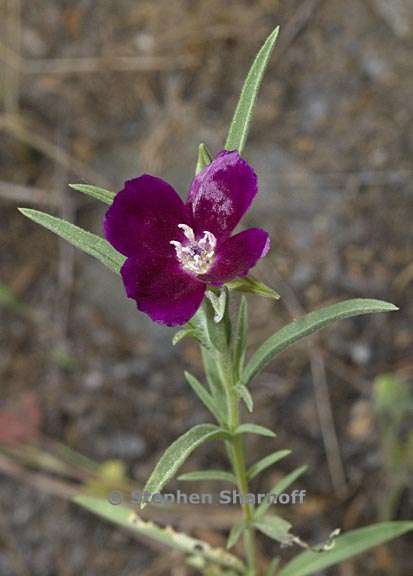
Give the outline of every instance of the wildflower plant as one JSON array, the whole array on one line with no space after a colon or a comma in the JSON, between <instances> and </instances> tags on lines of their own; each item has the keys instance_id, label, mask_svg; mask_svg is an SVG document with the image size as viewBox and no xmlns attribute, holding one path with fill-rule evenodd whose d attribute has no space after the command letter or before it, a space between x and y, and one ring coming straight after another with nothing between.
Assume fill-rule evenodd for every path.
<instances>
[{"instance_id":1,"label":"wildflower plant","mask_svg":"<svg viewBox=\"0 0 413 576\"><path fill-rule=\"evenodd\" d=\"M230 469L197 471L180 476L178 480L224 482L234 486L244 498L242 502L242 519L230 530L226 550L215 548L190 536L143 520L139 508L132 512L129 506L111 504L108 500L85 495L76 496L75 502L108 520L180 551L186 555L189 564L205 575L304 576L316 573L413 529L413 522L386 522L363 527L341 535L336 530L322 545L310 546L295 535L290 523L272 511L270 498L256 505L248 500L250 481L289 454L289 450L278 450L251 464L243 441L248 433L274 439L274 432L262 426L241 420L241 404L245 404L249 415L254 410L251 382L278 354L303 338L329 326L337 320L365 314L398 310L393 304L373 299L352 299L311 312L278 330L253 352L247 354L248 315L246 293L277 299L277 293L250 275L250 271L270 248L270 238L263 229L252 228L232 234L258 192L258 179L253 169L242 157L257 93L278 34L278 27L270 34L257 55L245 81L223 150L213 157L204 144L200 145L194 179L186 203L167 182L150 175L143 175L127 182L117 194L91 185L75 184L71 187L108 205L103 227L105 239L58 218L32 209L21 209L22 213L97 259L113 272L121 275L127 296L135 300L138 309L156 322L169 326L182 326L172 339L175 345L185 336L195 339L200 347L205 370L205 383L188 372L184 374L189 385L210 413L213 422L196 425L171 443L156 465L142 492L157 495L177 474L182 465L201 444L212 441L224 442ZM283 546L298 546L302 548L294 558L283 565L278 557L267 563L258 558L255 543L257 531ZM306 470L304 465L284 477L273 487L271 494L276 496L288 489ZM236 322L231 321L229 302L234 292L242 293ZM239 556L229 551L243 538L243 553Z\"/></svg>"}]
</instances>

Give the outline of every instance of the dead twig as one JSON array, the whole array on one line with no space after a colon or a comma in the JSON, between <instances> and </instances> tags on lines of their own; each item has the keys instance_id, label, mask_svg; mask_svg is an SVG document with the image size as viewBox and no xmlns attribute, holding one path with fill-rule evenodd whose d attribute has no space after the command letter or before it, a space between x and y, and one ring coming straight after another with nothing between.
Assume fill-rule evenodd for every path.
<instances>
[{"instance_id":1,"label":"dead twig","mask_svg":"<svg viewBox=\"0 0 413 576\"><path fill-rule=\"evenodd\" d=\"M57 206L57 199L52 193L35 187L31 187L4 181L0 181L0 198L4 200L14 202L17 204L27 204L41 206L53 207Z\"/></svg>"},{"instance_id":2,"label":"dead twig","mask_svg":"<svg viewBox=\"0 0 413 576\"><path fill-rule=\"evenodd\" d=\"M96 172L79 160L73 157L60 147L46 139L25 123L21 118L18 121L14 116L4 115L0 117L0 130L5 130L17 139L31 147L39 151L52 160L66 169L69 173L74 173L79 177L88 182L104 187L110 186L107 180L101 174Z\"/></svg>"},{"instance_id":3,"label":"dead twig","mask_svg":"<svg viewBox=\"0 0 413 576\"><path fill-rule=\"evenodd\" d=\"M395 36L401 39L405 39L409 36L411 29L409 22L409 17L407 5L407 1L401 0L370 0L373 12L385 23Z\"/></svg>"},{"instance_id":4,"label":"dead twig","mask_svg":"<svg viewBox=\"0 0 413 576\"><path fill-rule=\"evenodd\" d=\"M68 499L70 499L79 493L79 489L74 485L51 477L45 474L30 471L24 466L17 463L13 460L1 454L0 455L0 472L12 477L43 492Z\"/></svg>"},{"instance_id":5,"label":"dead twig","mask_svg":"<svg viewBox=\"0 0 413 576\"><path fill-rule=\"evenodd\" d=\"M0 450L0 472L43 492L58 496L67 500L80 493L83 487L91 480L96 477L97 471L86 470L82 465L67 460L60 452L64 446L51 442L50 449L50 455L57 458L67 469L63 477L51 476L38 457L37 462L28 458L26 453L19 453L22 447L11 450ZM226 510L218 505L210 506L201 516L194 514L194 506L189 503L178 506L147 507L141 514L142 518L155 521L164 525L174 525L185 531L191 531L206 527L219 530L228 530L232 525L240 520L240 514L238 510ZM124 492L124 504L134 509L132 501L132 492L142 490L142 486L133 481L132 485ZM46 462L49 451L45 448L44 453ZM32 470L34 466L41 471Z\"/></svg>"},{"instance_id":6,"label":"dead twig","mask_svg":"<svg viewBox=\"0 0 413 576\"><path fill-rule=\"evenodd\" d=\"M57 74L58 75L92 73L123 72L154 72L192 68L197 64L198 60L190 55L183 54L174 56L131 56L70 58L27 60L24 63L24 72L29 75Z\"/></svg>"},{"instance_id":7,"label":"dead twig","mask_svg":"<svg viewBox=\"0 0 413 576\"><path fill-rule=\"evenodd\" d=\"M324 0L307 0L302 3L283 29L277 46L276 55L278 59L282 54L286 52L291 45L304 30L313 18L320 7Z\"/></svg>"},{"instance_id":8,"label":"dead twig","mask_svg":"<svg viewBox=\"0 0 413 576\"><path fill-rule=\"evenodd\" d=\"M7 45L4 54L6 65L4 69L4 84L3 88L4 98L4 108L7 114L13 115L17 115L19 111L19 88L20 66L20 40L21 32L20 15L21 9L20 0L8 0L6 7L6 39Z\"/></svg>"}]
</instances>

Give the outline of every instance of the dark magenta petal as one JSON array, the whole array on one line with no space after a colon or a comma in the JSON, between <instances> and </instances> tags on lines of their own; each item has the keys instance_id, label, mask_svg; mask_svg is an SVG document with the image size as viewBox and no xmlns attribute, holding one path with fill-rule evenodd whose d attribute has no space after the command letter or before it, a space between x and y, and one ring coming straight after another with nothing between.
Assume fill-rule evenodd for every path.
<instances>
[{"instance_id":1,"label":"dark magenta petal","mask_svg":"<svg viewBox=\"0 0 413 576\"><path fill-rule=\"evenodd\" d=\"M172 187L161 179L148 175L144 175L140 177L126 182L123 190L116 195L113 203L106 214L104 224L105 237L118 251L127 256L132 256L147 251L165 255L173 252L173 247L169 244L170 240L181 239L181 232L178 228L179 223L189 223L187 215L188 211L181 199Z\"/></svg>"},{"instance_id":2,"label":"dark magenta petal","mask_svg":"<svg viewBox=\"0 0 413 576\"><path fill-rule=\"evenodd\" d=\"M213 284L221 284L237 277L247 275L249 271L257 262L262 257L266 255L270 247L270 240L268 234L264 230L257 228L250 228L228 239L219 247L214 264L207 274L201 277L203 280Z\"/></svg>"},{"instance_id":3,"label":"dark magenta petal","mask_svg":"<svg viewBox=\"0 0 413 576\"><path fill-rule=\"evenodd\" d=\"M174 257L132 257L128 258L121 269L121 273L128 296L136 301L138 309L149 315L153 321L170 326L181 325L189 321L201 305L206 287L205 284L181 270L177 261Z\"/></svg>"},{"instance_id":4,"label":"dark magenta petal","mask_svg":"<svg viewBox=\"0 0 413 576\"><path fill-rule=\"evenodd\" d=\"M257 192L257 178L255 173L246 161L242 159L237 151L229 152L224 151L218 154L211 164L205 168L194 178L189 195L188 204L192 210L195 233L200 234L206 230L212 232L219 241L228 237L250 205Z\"/></svg>"}]
</instances>

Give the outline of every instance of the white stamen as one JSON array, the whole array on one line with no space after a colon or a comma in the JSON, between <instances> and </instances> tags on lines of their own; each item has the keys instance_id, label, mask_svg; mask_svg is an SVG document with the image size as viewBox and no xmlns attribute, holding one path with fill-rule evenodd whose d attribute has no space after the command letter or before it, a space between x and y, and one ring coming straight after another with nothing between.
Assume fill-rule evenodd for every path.
<instances>
[{"instance_id":1,"label":"white stamen","mask_svg":"<svg viewBox=\"0 0 413 576\"><path fill-rule=\"evenodd\" d=\"M171 243L175 248L178 258L179 260L182 256L182 253L183 249L182 244L178 241L170 241L170 245Z\"/></svg>"},{"instance_id":2,"label":"white stamen","mask_svg":"<svg viewBox=\"0 0 413 576\"><path fill-rule=\"evenodd\" d=\"M189 226L185 224L178 224L178 228L182 229L184 234L189 241L195 242L195 236L192 228Z\"/></svg>"},{"instance_id":3,"label":"white stamen","mask_svg":"<svg viewBox=\"0 0 413 576\"><path fill-rule=\"evenodd\" d=\"M203 274L207 273L212 265L215 258L215 250L217 242L215 237L210 231L204 231L201 239L196 239L192 228L185 224L179 224L178 226L183 232L188 241L185 245L175 239L169 242L174 246L178 260L183 268L188 271L195 274Z\"/></svg>"},{"instance_id":4,"label":"white stamen","mask_svg":"<svg viewBox=\"0 0 413 576\"><path fill-rule=\"evenodd\" d=\"M214 235L210 232L209 231L205 231L203 232L204 236L198 242L200 248L208 250L212 250L214 251L216 247L216 239Z\"/></svg>"}]
</instances>

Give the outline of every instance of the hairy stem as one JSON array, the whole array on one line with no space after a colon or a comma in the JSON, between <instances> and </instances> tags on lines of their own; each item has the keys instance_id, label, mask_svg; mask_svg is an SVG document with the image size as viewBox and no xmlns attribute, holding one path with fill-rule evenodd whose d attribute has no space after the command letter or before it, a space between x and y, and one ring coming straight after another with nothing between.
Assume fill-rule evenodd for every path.
<instances>
[{"instance_id":1,"label":"hairy stem","mask_svg":"<svg viewBox=\"0 0 413 576\"><path fill-rule=\"evenodd\" d=\"M221 377L225 392L227 404L228 426L229 430L233 435L229 441L229 459L235 475L241 496L245 498L249 491L246 462L245 457L245 449L242 436L234 434L236 429L240 423L239 398L235 389L236 380L235 371L229 346L217 354L217 361ZM249 570L249 576L256 576L256 570L255 532L252 525L254 514L254 507L249 503L244 500L242 507L246 529L244 532L244 546L247 558Z\"/></svg>"},{"instance_id":2,"label":"hairy stem","mask_svg":"<svg viewBox=\"0 0 413 576\"><path fill-rule=\"evenodd\" d=\"M230 460L237 482L240 493L244 498L248 494L249 490L245 457L245 452L244 443L241 435L234 435L230 441L231 447L231 456ZM252 525L254 514L253 506L244 500L242 507L244 517L244 521L247 527L244 533L244 546L247 558L249 569L249 576L256 576L256 563L255 538L254 529ZM230 396L230 401L235 418L233 425L232 432L239 424L239 401L232 384Z\"/></svg>"}]
</instances>

